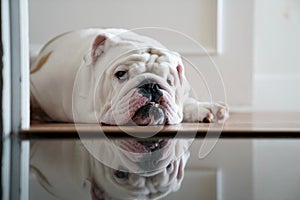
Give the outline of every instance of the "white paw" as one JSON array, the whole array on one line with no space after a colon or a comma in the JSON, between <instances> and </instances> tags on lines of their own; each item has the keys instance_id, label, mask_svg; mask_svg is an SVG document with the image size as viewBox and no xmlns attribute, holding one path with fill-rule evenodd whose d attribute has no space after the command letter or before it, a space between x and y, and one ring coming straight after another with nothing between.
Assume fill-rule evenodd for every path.
<instances>
[{"instance_id":1,"label":"white paw","mask_svg":"<svg viewBox=\"0 0 300 200\"><path fill-rule=\"evenodd\" d=\"M203 118L201 122L208 123L214 122L215 123L221 123L225 121L229 116L229 107L227 104L223 103L215 103L208 105L210 104L203 106L207 109L207 113L205 113L205 117ZM203 117L203 114L202 115Z\"/></svg>"},{"instance_id":2,"label":"white paw","mask_svg":"<svg viewBox=\"0 0 300 200\"><path fill-rule=\"evenodd\" d=\"M194 99L190 98L185 103L183 111L183 121L187 122L191 122L216 123L221 123L225 121L229 116L229 108L227 104L223 103L218 103L200 102Z\"/></svg>"}]
</instances>

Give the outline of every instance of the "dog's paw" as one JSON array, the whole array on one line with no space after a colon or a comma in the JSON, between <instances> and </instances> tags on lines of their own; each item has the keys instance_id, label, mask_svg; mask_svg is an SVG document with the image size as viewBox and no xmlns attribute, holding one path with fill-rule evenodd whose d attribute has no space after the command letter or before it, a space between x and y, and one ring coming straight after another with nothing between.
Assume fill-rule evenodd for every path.
<instances>
[{"instance_id":1,"label":"dog's paw","mask_svg":"<svg viewBox=\"0 0 300 200\"><path fill-rule=\"evenodd\" d=\"M206 105L205 108L207 109L205 113L200 115L202 116L206 115L205 116L200 122L206 123L210 123L212 122L217 123L221 123L228 119L229 115L229 107L227 104L223 103L214 103L210 105Z\"/></svg>"},{"instance_id":2,"label":"dog's paw","mask_svg":"<svg viewBox=\"0 0 300 200\"><path fill-rule=\"evenodd\" d=\"M221 123L225 121L229 116L229 108L227 104L223 103L204 103L193 100L190 100L184 107L184 121L187 122L192 122L213 123Z\"/></svg>"}]
</instances>

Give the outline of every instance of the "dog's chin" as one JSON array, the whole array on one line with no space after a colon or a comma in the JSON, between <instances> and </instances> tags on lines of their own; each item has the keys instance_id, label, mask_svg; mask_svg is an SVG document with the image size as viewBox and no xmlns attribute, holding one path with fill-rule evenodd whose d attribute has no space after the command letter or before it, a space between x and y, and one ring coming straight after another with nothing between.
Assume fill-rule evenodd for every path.
<instances>
[{"instance_id":1,"label":"dog's chin","mask_svg":"<svg viewBox=\"0 0 300 200\"><path fill-rule=\"evenodd\" d=\"M165 124L165 115L164 111L159 105L152 102L141 107L137 110L132 118L132 123L142 126L153 125L161 125Z\"/></svg>"}]
</instances>

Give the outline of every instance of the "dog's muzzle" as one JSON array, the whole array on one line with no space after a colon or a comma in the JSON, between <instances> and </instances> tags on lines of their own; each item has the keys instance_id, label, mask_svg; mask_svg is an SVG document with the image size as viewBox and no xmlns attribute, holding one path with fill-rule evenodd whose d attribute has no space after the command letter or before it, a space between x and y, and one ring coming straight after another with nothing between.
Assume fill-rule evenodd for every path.
<instances>
[{"instance_id":1,"label":"dog's muzzle","mask_svg":"<svg viewBox=\"0 0 300 200\"><path fill-rule=\"evenodd\" d=\"M158 150L162 148L163 148L164 140L162 139L158 139L156 140L138 140L138 144L139 143L149 152L153 152Z\"/></svg>"},{"instance_id":2,"label":"dog's muzzle","mask_svg":"<svg viewBox=\"0 0 300 200\"><path fill-rule=\"evenodd\" d=\"M155 83L146 83L138 88L138 91L142 96L147 98L148 100L145 105L141 107L137 110L132 118L133 121L138 125L155 125L164 124L165 122L165 114L161 106L160 105L160 101L163 94L159 85Z\"/></svg>"}]
</instances>

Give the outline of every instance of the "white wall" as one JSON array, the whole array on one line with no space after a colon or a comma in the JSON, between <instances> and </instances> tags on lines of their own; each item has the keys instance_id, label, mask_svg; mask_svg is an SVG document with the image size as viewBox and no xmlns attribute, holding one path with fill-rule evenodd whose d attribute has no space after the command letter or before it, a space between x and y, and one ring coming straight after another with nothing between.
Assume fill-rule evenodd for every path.
<instances>
[{"instance_id":1,"label":"white wall","mask_svg":"<svg viewBox=\"0 0 300 200\"><path fill-rule=\"evenodd\" d=\"M300 41L299 37L300 33L300 1L296 0L279 0L275 1L269 0L255 0L254 25L254 89L254 109L273 110L300 110L300 91L298 87L300 84L300 62L299 49Z\"/></svg>"},{"instance_id":2,"label":"white wall","mask_svg":"<svg viewBox=\"0 0 300 200\"><path fill-rule=\"evenodd\" d=\"M120 0L109 1L101 0L54 0L50 1L44 0L30 0L30 16L31 22L30 27L31 31L31 35L30 39L33 44L43 44L48 41L51 37L67 31L91 27L104 27L125 28L129 29L147 27L159 27L172 29L187 34L210 50L216 49L216 14L217 10L216 4L217 0L199 0L179 1L166 0L162 1L156 0L149 1L131 0L124 1ZM185 44L180 41L172 40L172 36L168 37L164 37L164 33L159 35L161 41L170 40L168 47L178 47L178 43L181 47L176 49L180 51L184 48ZM185 49L184 52L191 51Z\"/></svg>"},{"instance_id":3,"label":"white wall","mask_svg":"<svg viewBox=\"0 0 300 200\"><path fill-rule=\"evenodd\" d=\"M300 42L299 38L300 32L300 1L296 0L279 0L275 1L269 0L257 0L255 3L255 73L260 74L291 74L296 73L300 74L300 63L299 48Z\"/></svg>"}]
</instances>

